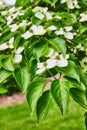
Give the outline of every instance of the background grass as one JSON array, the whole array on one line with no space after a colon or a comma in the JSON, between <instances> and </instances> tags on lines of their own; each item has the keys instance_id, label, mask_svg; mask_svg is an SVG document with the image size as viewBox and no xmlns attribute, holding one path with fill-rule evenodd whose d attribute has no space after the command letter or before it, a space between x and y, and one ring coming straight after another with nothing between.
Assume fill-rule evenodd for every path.
<instances>
[{"instance_id":1,"label":"background grass","mask_svg":"<svg viewBox=\"0 0 87 130\"><path fill-rule=\"evenodd\" d=\"M37 124L37 121L35 116L31 117L29 113L29 110L27 102L22 103L24 104L18 105L13 105L9 107L4 107L0 108L0 130L85 130L84 119L84 109L79 106L79 105L75 103L71 103L69 107L69 110L65 116L63 118L58 108L53 106L52 111L51 109L47 117L39 124Z\"/></svg>"}]
</instances>

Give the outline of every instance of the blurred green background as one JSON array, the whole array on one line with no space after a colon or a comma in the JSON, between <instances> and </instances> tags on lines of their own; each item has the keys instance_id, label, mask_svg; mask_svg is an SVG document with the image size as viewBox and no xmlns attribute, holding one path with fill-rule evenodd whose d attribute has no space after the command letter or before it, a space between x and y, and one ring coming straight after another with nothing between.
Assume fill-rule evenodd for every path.
<instances>
[{"instance_id":1,"label":"blurred green background","mask_svg":"<svg viewBox=\"0 0 87 130\"><path fill-rule=\"evenodd\" d=\"M55 104L53 107L50 111L46 118L40 123L38 125L37 120L35 115L34 115L31 117L29 113L29 108L27 103L26 101L24 103L17 105L18 104L14 105L13 105L6 107L8 106L1 107L0 105L0 130L85 130L84 119L84 114L85 110L77 104L72 102L69 106L69 109L65 116L63 118L57 106Z\"/></svg>"}]
</instances>

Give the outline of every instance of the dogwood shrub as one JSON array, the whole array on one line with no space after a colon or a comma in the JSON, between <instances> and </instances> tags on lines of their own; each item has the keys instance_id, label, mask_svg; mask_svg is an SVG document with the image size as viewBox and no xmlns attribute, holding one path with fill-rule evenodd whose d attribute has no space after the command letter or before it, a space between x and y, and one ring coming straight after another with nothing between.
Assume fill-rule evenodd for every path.
<instances>
[{"instance_id":1,"label":"dogwood shrub","mask_svg":"<svg viewBox=\"0 0 87 130\"><path fill-rule=\"evenodd\" d=\"M15 81L15 86L17 84L22 92L25 92L31 113L36 112L38 121L42 120L47 114L51 108L51 103L52 105L54 99L63 115L67 110L69 104L69 100L70 96L79 104L83 107L87 109L87 0L45 0L4 0L0 0L0 88L3 89L7 86L12 84L12 81ZM49 90L45 90L46 86L50 81L50 85L48 89ZM87 117L84 119L87 125Z\"/></svg>"}]
</instances>

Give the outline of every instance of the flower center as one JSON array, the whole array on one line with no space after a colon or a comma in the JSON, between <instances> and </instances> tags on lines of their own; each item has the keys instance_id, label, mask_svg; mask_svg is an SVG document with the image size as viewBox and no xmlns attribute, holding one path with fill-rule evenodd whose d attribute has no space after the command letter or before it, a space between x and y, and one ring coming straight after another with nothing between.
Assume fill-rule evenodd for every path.
<instances>
[{"instance_id":1,"label":"flower center","mask_svg":"<svg viewBox=\"0 0 87 130\"><path fill-rule=\"evenodd\" d=\"M28 30L32 33L33 33L33 30L31 29Z\"/></svg>"},{"instance_id":2,"label":"flower center","mask_svg":"<svg viewBox=\"0 0 87 130\"><path fill-rule=\"evenodd\" d=\"M60 60L60 58L58 54L55 58L56 60Z\"/></svg>"},{"instance_id":3,"label":"flower center","mask_svg":"<svg viewBox=\"0 0 87 130\"><path fill-rule=\"evenodd\" d=\"M2 4L5 5L5 4L4 0Z\"/></svg>"},{"instance_id":4,"label":"flower center","mask_svg":"<svg viewBox=\"0 0 87 130\"><path fill-rule=\"evenodd\" d=\"M66 28L64 26L63 31L66 32Z\"/></svg>"},{"instance_id":5,"label":"flower center","mask_svg":"<svg viewBox=\"0 0 87 130\"><path fill-rule=\"evenodd\" d=\"M87 62L85 60L84 64L87 65Z\"/></svg>"},{"instance_id":6,"label":"flower center","mask_svg":"<svg viewBox=\"0 0 87 130\"><path fill-rule=\"evenodd\" d=\"M28 20L26 20L26 23L28 23Z\"/></svg>"},{"instance_id":7,"label":"flower center","mask_svg":"<svg viewBox=\"0 0 87 130\"><path fill-rule=\"evenodd\" d=\"M45 63L44 61L43 66L46 67L47 65L46 61Z\"/></svg>"},{"instance_id":8,"label":"flower center","mask_svg":"<svg viewBox=\"0 0 87 130\"><path fill-rule=\"evenodd\" d=\"M13 18L13 16L10 17Z\"/></svg>"},{"instance_id":9,"label":"flower center","mask_svg":"<svg viewBox=\"0 0 87 130\"><path fill-rule=\"evenodd\" d=\"M19 25L19 22L16 22L16 25Z\"/></svg>"},{"instance_id":10,"label":"flower center","mask_svg":"<svg viewBox=\"0 0 87 130\"><path fill-rule=\"evenodd\" d=\"M6 7L6 11L10 10L8 9L10 8Z\"/></svg>"},{"instance_id":11,"label":"flower center","mask_svg":"<svg viewBox=\"0 0 87 130\"><path fill-rule=\"evenodd\" d=\"M9 42L6 42L6 45L9 46Z\"/></svg>"}]
</instances>

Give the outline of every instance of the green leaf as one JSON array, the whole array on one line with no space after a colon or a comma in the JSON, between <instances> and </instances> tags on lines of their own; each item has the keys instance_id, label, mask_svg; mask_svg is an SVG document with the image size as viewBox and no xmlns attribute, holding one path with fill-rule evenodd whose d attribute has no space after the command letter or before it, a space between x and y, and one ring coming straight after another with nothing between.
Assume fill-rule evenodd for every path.
<instances>
[{"instance_id":1,"label":"green leaf","mask_svg":"<svg viewBox=\"0 0 87 130\"><path fill-rule=\"evenodd\" d=\"M28 86L30 82L30 75L28 71L28 68L26 66L22 66L24 67L17 68L14 70L13 75L17 83L21 90L21 91L25 92L26 91Z\"/></svg>"},{"instance_id":2,"label":"green leaf","mask_svg":"<svg viewBox=\"0 0 87 130\"><path fill-rule=\"evenodd\" d=\"M65 76L64 78L68 80L71 85L71 87L74 87L80 89L80 90L85 92L86 90L86 88L82 81L80 82L79 82L76 80L72 78Z\"/></svg>"},{"instance_id":3,"label":"green leaf","mask_svg":"<svg viewBox=\"0 0 87 130\"><path fill-rule=\"evenodd\" d=\"M68 61L68 66L67 67L63 67L59 68L58 66L57 70L62 73L66 76L74 79L78 81L79 82L80 82L80 78L78 69L77 68L77 67L73 61Z\"/></svg>"},{"instance_id":4,"label":"green leaf","mask_svg":"<svg viewBox=\"0 0 87 130\"><path fill-rule=\"evenodd\" d=\"M69 101L69 83L67 81L63 81L55 80L52 82L51 89L51 91L52 95L60 109L63 115L65 113L68 107Z\"/></svg>"},{"instance_id":5,"label":"green leaf","mask_svg":"<svg viewBox=\"0 0 87 130\"><path fill-rule=\"evenodd\" d=\"M83 71L79 69L80 77L81 80L86 87L87 90L87 74L83 72Z\"/></svg>"},{"instance_id":6,"label":"green leaf","mask_svg":"<svg viewBox=\"0 0 87 130\"><path fill-rule=\"evenodd\" d=\"M27 95L27 100L29 105L30 111L33 113L36 108L36 105L38 100L42 94L44 88L46 84L43 80L43 78L37 78L33 80L29 86L27 90L27 94L26 97Z\"/></svg>"},{"instance_id":7,"label":"green leaf","mask_svg":"<svg viewBox=\"0 0 87 130\"><path fill-rule=\"evenodd\" d=\"M84 114L85 118L85 122L86 130L87 130L87 112Z\"/></svg>"},{"instance_id":8,"label":"green leaf","mask_svg":"<svg viewBox=\"0 0 87 130\"><path fill-rule=\"evenodd\" d=\"M37 59L38 59L43 56L47 54L48 50L48 44L40 43L42 44L37 45L39 44L36 44L33 50L34 53Z\"/></svg>"},{"instance_id":9,"label":"green leaf","mask_svg":"<svg viewBox=\"0 0 87 130\"><path fill-rule=\"evenodd\" d=\"M36 5L42 0L34 0L36 1L32 2L35 6Z\"/></svg>"},{"instance_id":10,"label":"green leaf","mask_svg":"<svg viewBox=\"0 0 87 130\"><path fill-rule=\"evenodd\" d=\"M55 37L57 38L52 38L48 40L49 44L50 44L56 49L60 52L65 55L66 51L66 45L65 40L61 39L63 38Z\"/></svg>"},{"instance_id":11,"label":"green leaf","mask_svg":"<svg viewBox=\"0 0 87 130\"><path fill-rule=\"evenodd\" d=\"M32 58L29 63L28 65L30 74L32 79L34 79L37 75L36 76L37 65L37 61Z\"/></svg>"},{"instance_id":12,"label":"green leaf","mask_svg":"<svg viewBox=\"0 0 87 130\"><path fill-rule=\"evenodd\" d=\"M45 118L51 107L52 103L52 99L51 94L49 90L45 91L41 97L39 99L37 103L37 107L36 110L37 114L38 122L43 119Z\"/></svg>"},{"instance_id":13,"label":"green leaf","mask_svg":"<svg viewBox=\"0 0 87 130\"><path fill-rule=\"evenodd\" d=\"M70 91L70 93L73 98L76 102L82 106L87 108L87 102L85 92L82 91L76 88L71 88Z\"/></svg>"},{"instance_id":14,"label":"green leaf","mask_svg":"<svg viewBox=\"0 0 87 130\"><path fill-rule=\"evenodd\" d=\"M87 26L80 26L78 30L79 36L85 32L87 31Z\"/></svg>"},{"instance_id":15,"label":"green leaf","mask_svg":"<svg viewBox=\"0 0 87 130\"><path fill-rule=\"evenodd\" d=\"M4 69L0 68L0 83L2 83L12 74L10 72Z\"/></svg>"},{"instance_id":16,"label":"green leaf","mask_svg":"<svg viewBox=\"0 0 87 130\"><path fill-rule=\"evenodd\" d=\"M33 48L29 48L29 47L25 49L24 52L25 57L28 63L32 58L33 56Z\"/></svg>"},{"instance_id":17,"label":"green leaf","mask_svg":"<svg viewBox=\"0 0 87 130\"><path fill-rule=\"evenodd\" d=\"M42 24L40 23L43 22L34 16L32 16L31 19L32 23L34 23L36 25Z\"/></svg>"},{"instance_id":18,"label":"green leaf","mask_svg":"<svg viewBox=\"0 0 87 130\"><path fill-rule=\"evenodd\" d=\"M45 2L49 4L54 7L55 7L55 5L57 1L58 0L42 0Z\"/></svg>"},{"instance_id":19,"label":"green leaf","mask_svg":"<svg viewBox=\"0 0 87 130\"><path fill-rule=\"evenodd\" d=\"M26 19L32 16L32 9L30 8L28 8L25 12L23 17Z\"/></svg>"},{"instance_id":20,"label":"green leaf","mask_svg":"<svg viewBox=\"0 0 87 130\"><path fill-rule=\"evenodd\" d=\"M75 13L71 13L66 11L67 12L61 11L63 12L59 13L62 18L62 23L63 21L62 25L63 24L66 26L70 25L71 27L71 23L72 24L77 22L77 17L76 19Z\"/></svg>"},{"instance_id":21,"label":"green leaf","mask_svg":"<svg viewBox=\"0 0 87 130\"><path fill-rule=\"evenodd\" d=\"M4 30L2 31L2 35L10 31L10 28L6 26Z\"/></svg>"},{"instance_id":22,"label":"green leaf","mask_svg":"<svg viewBox=\"0 0 87 130\"><path fill-rule=\"evenodd\" d=\"M4 94L8 92L8 91L5 87L4 85L0 84L0 94Z\"/></svg>"},{"instance_id":23,"label":"green leaf","mask_svg":"<svg viewBox=\"0 0 87 130\"><path fill-rule=\"evenodd\" d=\"M7 58L7 55L3 54L0 54L0 66L2 66L2 65L1 61L6 58Z\"/></svg>"},{"instance_id":24,"label":"green leaf","mask_svg":"<svg viewBox=\"0 0 87 130\"><path fill-rule=\"evenodd\" d=\"M5 19L1 16L0 17L0 23L4 23L5 24L6 23Z\"/></svg>"},{"instance_id":25,"label":"green leaf","mask_svg":"<svg viewBox=\"0 0 87 130\"><path fill-rule=\"evenodd\" d=\"M30 0L25 0L27 1L23 0L17 0L16 2L16 6L22 6L23 7L29 4L30 2Z\"/></svg>"},{"instance_id":26,"label":"green leaf","mask_svg":"<svg viewBox=\"0 0 87 130\"><path fill-rule=\"evenodd\" d=\"M19 43L21 39L21 36L19 34L14 41L13 43L14 47L16 47L17 48Z\"/></svg>"},{"instance_id":27,"label":"green leaf","mask_svg":"<svg viewBox=\"0 0 87 130\"><path fill-rule=\"evenodd\" d=\"M5 69L10 71L14 71L14 66L12 60L12 58L10 57L8 57L6 58L1 61L3 68L5 68Z\"/></svg>"}]
</instances>

